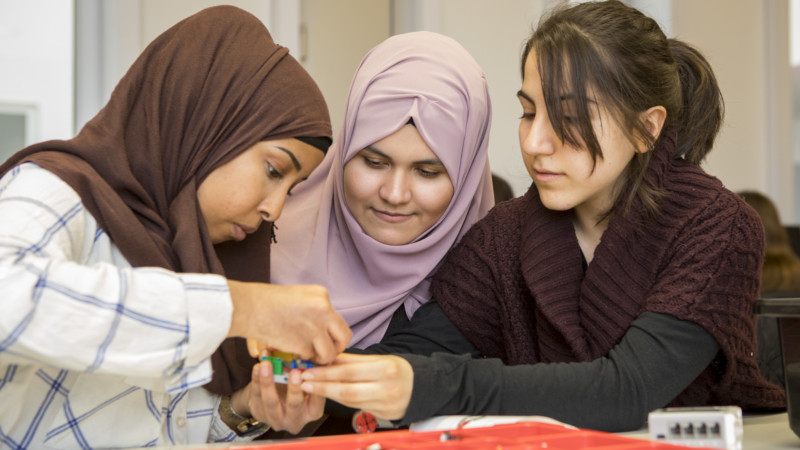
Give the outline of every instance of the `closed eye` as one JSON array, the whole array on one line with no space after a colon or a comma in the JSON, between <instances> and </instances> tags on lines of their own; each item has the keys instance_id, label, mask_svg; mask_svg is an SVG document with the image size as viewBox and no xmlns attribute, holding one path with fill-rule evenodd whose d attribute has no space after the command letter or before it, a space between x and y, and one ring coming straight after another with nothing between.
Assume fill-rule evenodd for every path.
<instances>
[{"instance_id":1,"label":"closed eye","mask_svg":"<svg viewBox=\"0 0 800 450\"><path fill-rule=\"evenodd\" d=\"M368 167L375 168L379 168L384 166L387 164L383 161L378 159L371 158L363 155L363 159L365 163Z\"/></svg>"},{"instance_id":2,"label":"closed eye","mask_svg":"<svg viewBox=\"0 0 800 450\"><path fill-rule=\"evenodd\" d=\"M442 170L438 170L430 168L417 168L418 172L424 177L429 178L434 178L445 172Z\"/></svg>"},{"instance_id":3,"label":"closed eye","mask_svg":"<svg viewBox=\"0 0 800 450\"><path fill-rule=\"evenodd\" d=\"M265 171L268 177L269 178L275 180L279 180L283 179L283 174L274 167L269 163L268 162L264 164L266 165Z\"/></svg>"}]
</instances>

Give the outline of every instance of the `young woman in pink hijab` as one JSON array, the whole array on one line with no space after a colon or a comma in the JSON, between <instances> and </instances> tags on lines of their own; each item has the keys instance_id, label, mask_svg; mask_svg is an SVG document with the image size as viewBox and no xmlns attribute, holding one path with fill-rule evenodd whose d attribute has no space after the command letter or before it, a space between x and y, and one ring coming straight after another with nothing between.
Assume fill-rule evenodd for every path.
<instances>
[{"instance_id":1,"label":"young woman in pink hijab","mask_svg":"<svg viewBox=\"0 0 800 450\"><path fill-rule=\"evenodd\" d=\"M452 39L432 32L416 32L390 37L367 53L353 77L340 136L321 163L304 182L294 187L276 224L275 241L271 247L270 277L273 285L320 285L326 287L331 304L353 330L350 347L363 348L380 341L392 320L406 322L419 307L430 299L430 278L447 251L494 205L491 175L487 157L491 109L487 83L480 67L463 47ZM229 394L247 387L251 399L278 395L262 374L269 373L270 362L259 363L252 356L275 344L252 341L249 353L243 344L234 341L220 351L226 365L214 375L218 393ZM300 378L297 372L289 376L289 392L299 392ZM313 415L294 416L296 424Z\"/></svg>"},{"instance_id":2,"label":"young woman in pink hijab","mask_svg":"<svg viewBox=\"0 0 800 450\"><path fill-rule=\"evenodd\" d=\"M276 242L271 249L271 281L276 284L317 284L327 287L332 306L344 317L353 332L352 347L362 348L381 340L396 310L401 319L411 317L420 305L430 300L429 278L450 248L493 206L492 184L487 155L491 110L486 80L480 67L462 46L452 39L432 32L414 32L391 37L372 49L361 62L351 83L341 133L321 164L306 181L294 189L277 224Z\"/></svg>"}]
</instances>

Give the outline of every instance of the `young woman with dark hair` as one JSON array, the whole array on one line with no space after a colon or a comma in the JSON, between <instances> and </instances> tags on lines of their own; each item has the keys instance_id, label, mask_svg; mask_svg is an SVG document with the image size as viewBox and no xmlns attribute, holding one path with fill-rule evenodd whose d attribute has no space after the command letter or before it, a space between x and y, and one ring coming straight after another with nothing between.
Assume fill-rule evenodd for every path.
<instances>
[{"instance_id":1,"label":"young woman with dark hair","mask_svg":"<svg viewBox=\"0 0 800 450\"><path fill-rule=\"evenodd\" d=\"M759 375L752 308L757 296L765 240L758 216L737 196L698 166L711 149L723 116L723 99L709 64L699 52L684 42L667 38L654 20L617 0L566 5L545 16L527 42L521 59L522 85L517 94L522 108L519 131L523 161L534 183L524 196L499 204L460 241L435 275L431 290L434 301L422 306L408 324L390 329L384 341L366 351L386 353L421 353L425 355L340 355L333 365L305 371L303 389L404 424L444 414L542 414L581 427L610 431L634 430L644 425L649 411L666 406L738 405L745 409L785 408L785 392Z\"/></svg>"}]
</instances>

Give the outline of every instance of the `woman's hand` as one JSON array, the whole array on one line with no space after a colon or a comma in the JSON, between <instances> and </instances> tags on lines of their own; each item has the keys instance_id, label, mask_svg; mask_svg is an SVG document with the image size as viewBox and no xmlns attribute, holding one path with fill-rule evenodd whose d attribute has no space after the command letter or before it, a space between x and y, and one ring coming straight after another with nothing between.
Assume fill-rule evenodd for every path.
<instances>
[{"instance_id":1,"label":"woman's hand","mask_svg":"<svg viewBox=\"0 0 800 450\"><path fill-rule=\"evenodd\" d=\"M230 330L228 336L251 338L264 342L270 348L297 355L301 359L310 360L319 364L329 364L340 352L344 351L353 334L346 323L330 304L327 291L323 286L309 285L284 286L262 283L248 283L228 280L229 288L234 307Z\"/></svg>"},{"instance_id":2,"label":"woman's hand","mask_svg":"<svg viewBox=\"0 0 800 450\"><path fill-rule=\"evenodd\" d=\"M246 387L232 395L232 404L237 413L244 416L251 416L269 425L276 430L285 430L296 435L308 423L322 417L324 411L325 397L307 394L301 390L301 371L296 369L290 372L288 385L274 383L272 366L269 361L263 361L253 367L252 382Z\"/></svg>"},{"instance_id":3,"label":"woman's hand","mask_svg":"<svg viewBox=\"0 0 800 450\"><path fill-rule=\"evenodd\" d=\"M334 361L332 365L307 369L301 375L303 382L300 388L307 393L326 397L353 408L362 409L384 419L393 420L401 419L405 414L409 404L413 388L413 369L406 359L392 355L369 355L341 354Z\"/></svg>"}]
</instances>

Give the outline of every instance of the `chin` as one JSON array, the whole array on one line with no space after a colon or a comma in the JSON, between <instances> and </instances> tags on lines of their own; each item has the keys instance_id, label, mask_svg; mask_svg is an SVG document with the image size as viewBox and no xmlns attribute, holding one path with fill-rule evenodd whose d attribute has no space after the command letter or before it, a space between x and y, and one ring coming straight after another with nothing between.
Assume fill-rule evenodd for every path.
<instances>
[{"instance_id":1,"label":"chin","mask_svg":"<svg viewBox=\"0 0 800 450\"><path fill-rule=\"evenodd\" d=\"M370 235L374 240L381 243L385 245L394 246L398 246L407 244L411 241L406 240L401 237L393 235Z\"/></svg>"},{"instance_id":2,"label":"chin","mask_svg":"<svg viewBox=\"0 0 800 450\"><path fill-rule=\"evenodd\" d=\"M573 209L575 205L571 202L567 201L563 199L554 198L550 198L549 199L547 195L543 195L540 191L540 199L542 203L547 209L555 211L567 211Z\"/></svg>"},{"instance_id":3,"label":"chin","mask_svg":"<svg viewBox=\"0 0 800 450\"><path fill-rule=\"evenodd\" d=\"M408 242L402 240L396 239L375 239L379 242L385 245L394 246L399 246L407 244Z\"/></svg>"}]
</instances>

